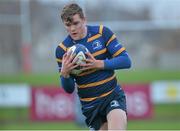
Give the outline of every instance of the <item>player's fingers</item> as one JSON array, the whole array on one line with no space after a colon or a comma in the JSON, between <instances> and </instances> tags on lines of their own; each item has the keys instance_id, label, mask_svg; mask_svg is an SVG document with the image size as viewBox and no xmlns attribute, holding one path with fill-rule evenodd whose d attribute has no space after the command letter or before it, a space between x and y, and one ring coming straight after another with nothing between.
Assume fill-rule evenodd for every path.
<instances>
[{"instance_id":1,"label":"player's fingers","mask_svg":"<svg viewBox=\"0 0 180 131\"><path fill-rule=\"evenodd\" d=\"M65 52L68 54L66 55L71 55L72 54L72 50Z\"/></svg>"},{"instance_id":2,"label":"player's fingers","mask_svg":"<svg viewBox=\"0 0 180 131\"><path fill-rule=\"evenodd\" d=\"M77 57L75 58L73 58L72 63L73 64L74 64L80 59Z\"/></svg>"},{"instance_id":3,"label":"player's fingers","mask_svg":"<svg viewBox=\"0 0 180 131\"><path fill-rule=\"evenodd\" d=\"M66 58L67 58L68 61L70 59L72 52L73 51L68 51L66 52L67 56Z\"/></svg>"},{"instance_id":4,"label":"player's fingers","mask_svg":"<svg viewBox=\"0 0 180 131\"><path fill-rule=\"evenodd\" d=\"M69 57L67 53L66 52L63 56L63 61L64 63L68 63Z\"/></svg>"},{"instance_id":5,"label":"player's fingers","mask_svg":"<svg viewBox=\"0 0 180 131\"><path fill-rule=\"evenodd\" d=\"M77 56L76 58L72 58L74 59L70 62L69 63L70 68L71 67L75 65L78 65L76 64L79 59Z\"/></svg>"},{"instance_id":6,"label":"player's fingers","mask_svg":"<svg viewBox=\"0 0 180 131\"><path fill-rule=\"evenodd\" d=\"M79 70L83 71L88 70L94 68L90 66L87 67L83 67L83 68Z\"/></svg>"},{"instance_id":7,"label":"player's fingers","mask_svg":"<svg viewBox=\"0 0 180 131\"><path fill-rule=\"evenodd\" d=\"M62 59L62 63L63 67L66 65L66 54L64 54Z\"/></svg>"},{"instance_id":8,"label":"player's fingers","mask_svg":"<svg viewBox=\"0 0 180 131\"><path fill-rule=\"evenodd\" d=\"M89 57L89 58L94 60L95 59L93 55L89 52L84 53Z\"/></svg>"},{"instance_id":9,"label":"player's fingers","mask_svg":"<svg viewBox=\"0 0 180 131\"><path fill-rule=\"evenodd\" d=\"M68 64L70 64L72 60L71 61L70 57L66 57L65 63Z\"/></svg>"},{"instance_id":10,"label":"player's fingers","mask_svg":"<svg viewBox=\"0 0 180 131\"><path fill-rule=\"evenodd\" d=\"M77 67L80 66L76 64L76 65L70 67L70 70L72 70Z\"/></svg>"},{"instance_id":11,"label":"player's fingers","mask_svg":"<svg viewBox=\"0 0 180 131\"><path fill-rule=\"evenodd\" d=\"M74 60L75 56L75 54L71 54L69 58L69 61L72 62Z\"/></svg>"},{"instance_id":12,"label":"player's fingers","mask_svg":"<svg viewBox=\"0 0 180 131\"><path fill-rule=\"evenodd\" d=\"M63 60L65 60L67 56L67 54L66 52L63 56Z\"/></svg>"},{"instance_id":13,"label":"player's fingers","mask_svg":"<svg viewBox=\"0 0 180 131\"><path fill-rule=\"evenodd\" d=\"M85 67L93 66L93 63L88 63L84 64L80 64L80 66Z\"/></svg>"},{"instance_id":14,"label":"player's fingers","mask_svg":"<svg viewBox=\"0 0 180 131\"><path fill-rule=\"evenodd\" d=\"M87 63L93 63L94 60L90 59L85 59L84 61Z\"/></svg>"}]
</instances>

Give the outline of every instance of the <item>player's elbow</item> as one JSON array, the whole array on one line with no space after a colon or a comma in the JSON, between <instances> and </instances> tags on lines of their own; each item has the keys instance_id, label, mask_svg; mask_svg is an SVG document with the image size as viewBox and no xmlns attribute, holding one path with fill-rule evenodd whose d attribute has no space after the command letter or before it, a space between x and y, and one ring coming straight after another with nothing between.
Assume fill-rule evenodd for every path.
<instances>
[{"instance_id":1,"label":"player's elbow","mask_svg":"<svg viewBox=\"0 0 180 131\"><path fill-rule=\"evenodd\" d=\"M64 87L63 88L66 93L72 94L74 90L74 88L70 88Z\"/></svg>"},{"instance_id":2,"label":"player's elbow","mask_svg":"<svg viewBox=\"0 0 180 131\"><path fill-rule=\"evenodd\" d=\"M67 93L72 94L74 90L65 90Z\"/></svg>"},{"instance_id":3,"label":"player's elbow","mask_svg":"<svg viewBox=\"0 0 180 131\"><path fill-rule=\"evenodd\" d=\"M73 89L66 90L67 93L72 94L74 91L74 89Z\"/></svg>"},{"instance_id":4,"label":"player's elbow","mask_svg":"<svg viewBox=\"0 0 180 131\"><path fill-rule=\"evenodd\" d=\"M131 60L130 59L129 57L126 61L126 66L127 70L129 68L131 68L132 64Z\"/></svg>"},{"instance_id":5,"label":"player's elbow","mask_svg":"<svg viewBox=\"0 0 180 131\"><path fill-rule=\"evenodd\" d=\"M70 94L74 91L75 87L75 84L73 79L69 78L67 78L61 77L61 85L65 92L69 93Z\"/></svg>"}]
</instances>

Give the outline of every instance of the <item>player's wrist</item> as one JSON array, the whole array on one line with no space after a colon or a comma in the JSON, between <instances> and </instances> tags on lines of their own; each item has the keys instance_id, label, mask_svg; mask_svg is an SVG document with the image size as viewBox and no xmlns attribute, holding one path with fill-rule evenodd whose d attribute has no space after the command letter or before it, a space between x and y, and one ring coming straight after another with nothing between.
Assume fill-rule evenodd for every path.
<instances>
[{"instance_id":1,"label":"player's wrist","mask_svg":"<svg viewBox=\"0 0 180 131\"><path fill-rule=\"evenodd\" d=\"M71 76L67 73L61 72L61 76L65 78L69 78Z\"/></svg>"},{"instance_id":2,"label":"player's wrist","mask_svg":"<svg viewBox=\"0 0 180 131\"><path fill-rule=\"evenodd\" d=\"M104 61L102 60L98 60L98 64L97 64L99 69L104 69Z\"/></svg>"},{"instance_id":3,"label":"player's wrist","mask_svg":"<svg viewBox=\"0 0 180 131\"><path fill-rule=\"evenodd\" d=\"M105 59L107 60L104 60L104 69L109 69L110 65L111 67L111 61L110 63L109 59Z\"/></svg>"}]
</instances>

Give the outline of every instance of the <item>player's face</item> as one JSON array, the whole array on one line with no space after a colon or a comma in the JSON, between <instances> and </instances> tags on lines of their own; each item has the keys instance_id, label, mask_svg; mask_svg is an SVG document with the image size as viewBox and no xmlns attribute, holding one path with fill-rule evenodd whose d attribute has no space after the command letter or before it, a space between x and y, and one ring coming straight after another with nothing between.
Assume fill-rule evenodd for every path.
<instances>
[{"instance_id":1,"label":"player's face","mask_svg":"<svg viewBox=\"0 0 180 131\"><path fill-rule=\"evenodd\" d=\"M72 19L72 22L68 22L64 21L65 27L72 39L77 40L79 40L85 37L86 35L86 22L85 18L80 18L79 14L75 14Z\"/></svg>"}]
</instances>

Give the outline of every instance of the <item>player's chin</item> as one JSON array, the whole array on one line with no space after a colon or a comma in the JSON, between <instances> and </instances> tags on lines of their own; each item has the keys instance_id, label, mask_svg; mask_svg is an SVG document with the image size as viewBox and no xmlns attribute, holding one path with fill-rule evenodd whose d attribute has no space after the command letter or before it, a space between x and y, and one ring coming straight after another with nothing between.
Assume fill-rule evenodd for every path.
<instances>
[{"instance_id":1,"label":"player's chin","mask_svg":"<svg viewBox=\"0 0 180 131\"><path fill-rule=\"evenodd\" d=\"M71 35L71 38L74 40L79 40L80 38L76 35Z\"/></svg>"}]
</instances>

